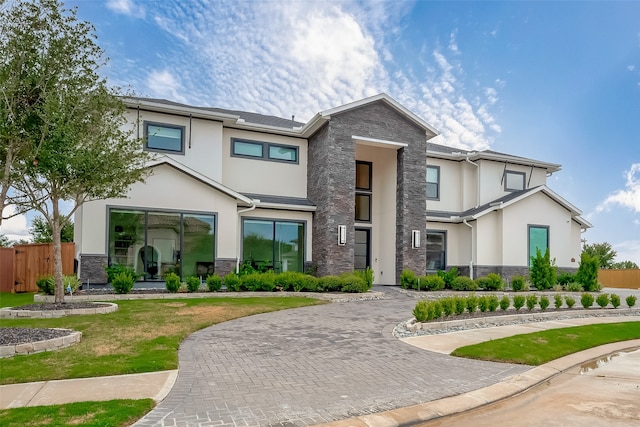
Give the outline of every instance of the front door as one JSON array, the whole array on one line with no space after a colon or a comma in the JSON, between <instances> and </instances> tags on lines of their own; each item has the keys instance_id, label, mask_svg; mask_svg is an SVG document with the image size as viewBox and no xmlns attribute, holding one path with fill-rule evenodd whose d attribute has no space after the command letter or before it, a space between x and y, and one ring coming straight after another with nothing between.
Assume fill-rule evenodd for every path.
<instances>
[{"instance_id":1,"label":"front door","mask_svg":"<svg viewBox=\"0 0 640 427\"><path fill-rule=\"evenodd\" d=\"M370 257L370 243L371 229L367 228L356 228L355 231L354 258L354 270L365 270L366 268L371 266Z\"/></svg>"}]
</instances>

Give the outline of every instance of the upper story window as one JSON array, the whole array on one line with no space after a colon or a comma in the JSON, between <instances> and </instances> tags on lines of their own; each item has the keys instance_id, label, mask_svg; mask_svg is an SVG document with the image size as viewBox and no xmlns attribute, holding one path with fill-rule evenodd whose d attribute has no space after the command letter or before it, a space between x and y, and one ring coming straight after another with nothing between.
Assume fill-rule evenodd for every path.
<instances>
[{"instance_id":1,"label":"upper story window","mask_svg":"<svg viewBox=\"0 0 640 427\"><path fill-rule=\"evenodd\" d=\"M356 161L356 179L355 186L356 190L355 199L355 220L359 222L371 222L372 196L372 162Z\"/></svg>"},{"instance_id":2,"label":"upper story window","mask_svg":"<svg viewBox=\"0 0 640 427\"><path fill-rule=\"evenodd\" d=\"M524 172L520 172L505 170L505 185L504 187L505 191L517 191L525 189L525 178L526 174Z\"/></svg>"},{"instance_id":3,"label":"upper story window","mask_svg":"<svg viewBox=\"0 0 640 427\"><path fill-rule=\"evenodd\" d=\"M231 143L231 156L242 157L273 161L294 163L298 163L298 147L265 142L247 140L232 138Z\"/></svg>"},{"instance_id":4,"label":"upper story window","mask_svg":"<svg viewBox=\"0 0 640 427\"><path fill-rule=\"evenodd\" d=\"M427 186L426 195L427 199L435 200L439 200L440 196L440 166L427 166L426 171L426 176Z\"/></svg>"},{"instance_id":5,"label":"upper story window","mask_svg":"<svg viewBox=\"0 0 640 427\"><path fill-rule=\"evenodd\" d=\"M157 123L149 122L144 121L145 149L155 151L184 154L184 141L185 127L181 126Z\"/></svg>"}]
</instances>

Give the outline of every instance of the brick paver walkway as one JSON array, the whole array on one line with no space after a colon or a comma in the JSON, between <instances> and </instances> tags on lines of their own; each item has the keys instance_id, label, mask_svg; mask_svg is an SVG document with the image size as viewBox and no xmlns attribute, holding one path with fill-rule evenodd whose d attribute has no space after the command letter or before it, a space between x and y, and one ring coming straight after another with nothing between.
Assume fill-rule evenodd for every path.
<instances>
[{"instance_id":1,"label":"brick paver walkway","mask_svg":"<svg viewBox=\"0 0 640 427\"><path fill-rule=\"evenodd\" d=\"M394 338L391 331L396 324L409 318L417 300L392 288L375 288L387 292L385 300L337 303L264 314L230 321L201 330L183 342L179 355L179 375L175 385L165 400L135 425L145 426L305 426L403 407L473 390L495 383L507 376L526 371L529 367L461 359L417 349Z\"/></svg>"}]
</instances>

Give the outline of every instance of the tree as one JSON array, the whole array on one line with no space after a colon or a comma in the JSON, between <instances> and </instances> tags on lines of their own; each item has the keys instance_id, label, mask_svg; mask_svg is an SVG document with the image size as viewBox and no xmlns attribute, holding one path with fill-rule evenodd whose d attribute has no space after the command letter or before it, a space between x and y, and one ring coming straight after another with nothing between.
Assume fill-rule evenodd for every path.
<instances>
[{"instance_id":1,"label":"tree","mask_svg":"<svg viewBox=\"0 0 640 427\"><path fill-rule=\"evenodd\" d=\"M553 287L557 280L557 270L555 266L555 259L551 262L549 250L547 247L543 256L539 248L536 248L536 255L531 257L531 266L529 270L530 281L537 289L542 290L549 289Z\"/></svg>"},{"instance_id":2,"label":"tree","mask_svg":"<svg viewBox=\"0 0 640 427\"><path fill-rule=\"evenodd\" d=\"M585 253L592 257L598 258L598 262L599 268L604 269L612 269L613 261L617 254L617 253L608 242L601 243L585 244L583 249L583 253Z\"/></svg>"},{"instance_id":3,"label":"tree","mask_svg":"<svg viewBox=\"0 0 640 427\"><path fill-rule=\"evenodd\" d=\"M614 269L639 269L638 265L634 262L627 260L625 261L613 263L611 268Z\"/></svg>"},{"instance_id":4,"label":"tree","mask_svg":"<svg viewBox=\"0 0 640 427\"><path fill-rule=\"evenodd\" d=\"M8 129L9 138L20 139L18 154L13 161L11 180L12 192L8 199L21 211L33 209L41 213L51 227L54 252L55 302L64 302L64 293L61 256L61 233L63 226L83 203L91 200L124 197L131 184L145 179L145 164L149 157L141 148L140 141L134 138L124 116L126 109L118 89L109 87L97 72L104 63L102 50L96 45L93 25L76 20L76 10L65 9L57 0L36 0L32 2L20 1L0 13L0 50L3 56L1 76L14 86L26 88L23 104L15 106L10 99L1 99L3 112L15 110L14 116L25 118L18 121L1 117L6 123L0 124L0 130ZM60 203L65 200L73 202L70 212L62 213ZM11 144L3 137L3 151ZM15 69L19 70L18 77L8 77ZM17 55L19 64L15 65L13 55Z\"/></svg>"},{"instance_id":5,"label":"tree","mask_svg":"<svg viewBox=\"0 0 640 427\"><path fill-rule=\"evenodd\" d=\"M590 292L598 289L598 264L599 262L597 257L589 255L589 253L583 251L581 255L581 259L579 267L575 275L575 280L584 287L584 290Z\"/></svg>"},{"instance_id":6,"label":"tree","mask_svg":"<svg viewBox=\"0 0 640 427\"><path fill-rule=\"evenodd\" d=\"M1 233L0 234L0 247L9 247L13 246L13 242L9 240L9 238L5 235Z\"/></svg>"},{"instance_id":7,"label":"tree","mask_svg":"<svg viewBox=\"0 0 640 427\"><path fill-rule=\"evenodd\" d=\"M49 243L53 242L52 227L41 215L34 217L30 230L29 230L33 240L33 243ZM72 222L68 221L62 224L61 235L61 242L73 242L74 232L74 226Z\"/></svg>"}]
</instances>

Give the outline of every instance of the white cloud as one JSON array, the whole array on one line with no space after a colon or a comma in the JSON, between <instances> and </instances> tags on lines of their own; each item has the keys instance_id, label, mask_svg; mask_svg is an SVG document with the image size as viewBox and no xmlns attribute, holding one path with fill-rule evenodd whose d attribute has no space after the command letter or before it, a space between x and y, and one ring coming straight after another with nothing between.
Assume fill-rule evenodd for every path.
<instances>
[{"instance_id":1,"label":"white cloud","mask_svg":"<svg viewBox=\"0 0 640 427\"><path fill-rule=\"evenodd\" d=\"M618 253L615 259L616 262L620 262L628 260L634 262L640 266L640 240L631 240L618 243L612 245L613 249Z\"/></svg>"},{"instance_id":2,"label":"white cloud","mask_svg":"<svg viewBox=\"0 0 640 427\"><path fill-rule=\"evenodd\" d=\"M183 86L179 82L168 70L157 71L153 69L147 78L146 85L150 91L160 98L166 98L180 102L187 102L186 98L183 96L184 90Z\"/></svg>"},{"instance_id":3,"label":"white cloud","mask_svg":"<svg viewBox=\"0 0 640 427\"><path fill-rule=\"evenodd\" d=\"M456 39L457 33L457 29L450 34L450 38L448 47L450 51L457 54L460 53Z\"/></svg>"},{"instance_id":4,"label":"white cloud","mask_svg":"<svg viewBox=\"0 0 640 427\"><path fill-rule=\"evenodd\" d=\"M640 213L640 163L633 163L628 171L625 171L626 179L625 188L618 190L611 194L601 203L596 208L596 213L608 210L613 206L617 205L628 208L636 213Z\"/></svg>"},{"instance_id":5,"label":"white cloud","mask_svg":"<svg viewBox=\"0 0 640 427\"><path fill-rule=\"evenodd\" d=\"M31 238L28 228L28 222L25 215L18 215L9 219L3 220L0 226L0 233L4 234L10 240L17 241L23 239L27 240ZM2 215L5 217L15 214L16 211L14 206L8 206L3 210Z\"/></svg>"},{"instance_id":6,"label":"white cloud","mask_svg":"<svg viewBox=\"0 0 640 427\"><path fill-rule=\"evenodd\" d=\"M635 69L635 65L630 65L626 67L628 68L627 69L630 71L634 71Z\"/></svg>"},{"instance_id":7,"label":"white cloud","mask_svg":"<svg viewBox=\"0 0 640 427\"><path fill-rule=\"evenodd\" d=\"M137 4L132 0L108 0L106 4L107 8L117 13L139 18L143 18L145 15L145 10L142 6Z\"/></svg>"}]
</instances>

